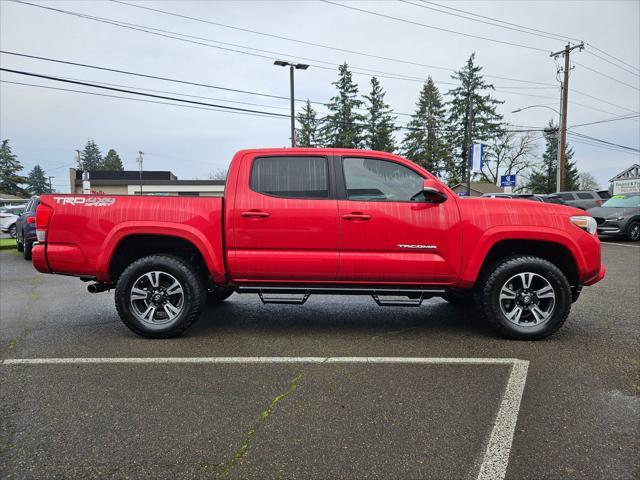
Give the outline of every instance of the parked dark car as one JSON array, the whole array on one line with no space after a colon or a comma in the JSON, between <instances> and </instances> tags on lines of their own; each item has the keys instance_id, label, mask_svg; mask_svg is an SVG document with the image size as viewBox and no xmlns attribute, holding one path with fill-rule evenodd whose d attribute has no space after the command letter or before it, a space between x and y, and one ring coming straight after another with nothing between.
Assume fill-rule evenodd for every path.
<instances>
[{"instance_id":1,"label":"parked dark car","mask_svg":"<svg viewBox=\"0 0 640 480\"><path fill-rule=\"evenodd\" d=\"M625 237L629 240L634 241L640 240L640 193L632 193L623 195L616 195L605 202L602 206L589 209L588 212L593 216L596 221L598 234Z\"/></svg>"},{"instance_id":2,"label":"parked dark car","mask_svg":"<svg viewBox=\"0 0 640 480\"><path fill-rule=\"evenodd\" d=\"M555 195L557 195L565 201L567 205L585 210L602 205L604 201L597 191L570 191L566 192L556 192Z\"/></svg>"},{"instance_id":3,"label":"parked dark car","mask_svg":"<svg viewBox=\"0 0 640 480\"><path fill-rule=\"evenodd\" d=\"M604 200L608 200L612 196L609 190L598 190L597 192L600 197Z\"/></svg>"},{"instance_id":4,"label":"parked dark car","mask_svg":"<svg viewBox=\"0 0 640 480\"><path fill-rule=\"evenodd\" d=\"M16 239L18 251L23 252L23 256L25 260L31 260L32 245L36 240L36 228L35 221L36 209L40 202L39 197L34 195L30 200L24 210L16 220Z\"/></svg>"},{"instance_id":5,"label":"parked dark car","mask_svg":"<svg viewBox=\"0 0 640 480\"><path fill-rule=\"evenodd\" d=\"M560 197L559 195L555 194L534 194L542 201L546 203L550 203L563 205L567 205L567 202Z\"/></svg>"}]
</instances>

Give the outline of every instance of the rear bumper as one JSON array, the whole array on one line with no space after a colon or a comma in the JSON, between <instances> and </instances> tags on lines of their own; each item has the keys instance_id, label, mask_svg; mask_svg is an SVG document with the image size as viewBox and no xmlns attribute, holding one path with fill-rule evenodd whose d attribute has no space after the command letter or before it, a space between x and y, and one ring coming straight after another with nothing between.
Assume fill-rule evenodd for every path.
<instances>
[{"instance_id":1,"label":"rear bumper","mask_svg":"<svg viewBox=\"0 0 640 480\"><path fill-rule=\"evenodd\" d=\"M32 263L35 269L42 273L52 273L46 260L45 245L37 243L35 243L32 248Z\"/></svg>"}]
</instances>

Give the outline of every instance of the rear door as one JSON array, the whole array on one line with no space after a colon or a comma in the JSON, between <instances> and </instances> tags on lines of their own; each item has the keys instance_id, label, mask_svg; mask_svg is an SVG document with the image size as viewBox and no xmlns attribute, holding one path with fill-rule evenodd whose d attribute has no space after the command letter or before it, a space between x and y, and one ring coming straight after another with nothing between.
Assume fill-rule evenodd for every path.
<instances>
[{"instance_id":1,"label":"rear door","mask_svg":"<svg viewBox=\"0 0 640 480\"><path fill-rule=\"evenodd\" d=\"M422 195L424 176L419 171L392 159L357 157L342 158L340 177L343 198L338 202L342 235L339 280L351 282L396 283L450 283L459 269L461 247L461 230L459 214L455 199L451 198L440 204L427 203Z\"/></svg>"},{"instance_id":2,"label":"rear door","mask_svg":"<svg viewBox=\"0 0 640 480\"><path fill-rule=\"evenodd\" d=\"M339 230L337 201L332 190L330 157L319 155L285 155L265 156L246 156L243 160L238 178L238 185L231 214L232 243L228 246L230 263L229 268L232 278L238 281L306 281L327 282L336 280L338 265Z\"/></svg>"}]
</instances>

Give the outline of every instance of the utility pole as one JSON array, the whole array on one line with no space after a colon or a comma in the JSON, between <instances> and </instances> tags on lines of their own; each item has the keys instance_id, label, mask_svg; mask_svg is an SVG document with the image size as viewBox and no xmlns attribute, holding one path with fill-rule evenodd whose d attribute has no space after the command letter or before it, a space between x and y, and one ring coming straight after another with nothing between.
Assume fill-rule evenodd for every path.
<instances>
[{"instance_id":1,"label":"utility pole","mask_svg":"<svg viewBox=\"0 0 640 480\"><path fill-rule=\"evenodd\" d=\"M76 160L78 167L79 168L83 168L81 161L80 150L77 149L75 150L76 154Z\"/></svg>"},{"instance_id":2,"label":"utility pole","mask_svg":"<svg viewBox=\"0 0 640 480\"><path fill-rule=\"evenodd\" d=\"M296 148L295 127L295 111L294 78L294 69L306 70L310 65L288 62L289 61L276 60L273 65L282 66L290 66L290 103L291 117L290 121L291 125L291 146Z\"/></svg>"},{"instance_id":3,"label":"utility pole","mask_svg":"<svg viewBox=\"0 0 640 480\"><path fill-rule=\"evenodd\" d=\"M560 133L560 141L558 147L559 151L558 174L558 191L564 190L565 184L566 146L567 106L568 108L569 77L570 63L570 53L575 49L583 50L584 46L583 41L580 44L572 46L568 43L563 50L549 54L556 60L560 55L564 56L563 80L561 84L561 124L559 125Z\"/></svg>"},{"instance_id":4,"label":"utility pole","mask_svg":"<svg viewBox=\"0 0 640 480\"><path fill-rule=\"evenodd\" d=\"M50 176L48 176L49 189L49 193L53 193L52 184L52 179L56 177Z\"/></svg>"},{"instance_id":5,"label":"utility pole","mask_svg":"<svg viewBox=\"0 0 640 480\"><path fill-rule=\"evenodd\" d=\"M143 193L142 181L143 167L143 158L144 152L140 151L137 153L139 154L136 160L136 161L139 165L139 193L142 197Z\"/></svg>"},{"instance_id":6,"label":"utility pole","mask_svg":"<svg viewBox=\"0 0 640 480\"><path fill-rule=\"evenodd\" d=\"M472 94L470 94L468 106L468 110L467 114L468 118L468 142L466 168L466 181L467 179L466 192L467 196L470 196L471 186L471 161L472 141L473 137L472 132L473 118L474 114L473 107L473 98Z\"/></svg>"}]
</instances>

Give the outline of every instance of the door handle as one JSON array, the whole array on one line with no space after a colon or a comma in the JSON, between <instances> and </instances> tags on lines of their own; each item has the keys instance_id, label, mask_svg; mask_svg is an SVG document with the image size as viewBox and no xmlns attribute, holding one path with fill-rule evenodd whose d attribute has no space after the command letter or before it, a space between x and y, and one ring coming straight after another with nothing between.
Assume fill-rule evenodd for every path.
<instances>
[{"instance_id":1,"label":"door handle","mask_svg":"<svg viewBox=\"0 0 640 480\"><path fill-rule=\"evenodd\" d=\"M249 210L251 211L246 211L241 213L241 216L247 218L266 218L270 216L270 214L266 212L258 211L260 210Z\"/></svg>"},{"instance_id":2,"label":"door handle","mask_svg":"<svg viewBox=\"0 0 640 480\"><path fill-rule=\"evenodd\" d=\"M354 212L347 214L343 215L344 220L367 220L371 219L371 216L360 212Z\"/></svg>"}]
</instances>

